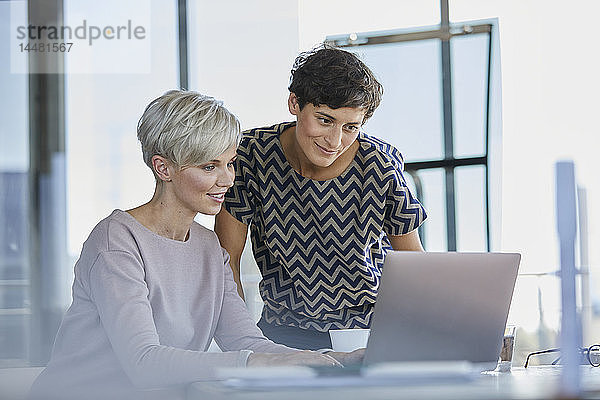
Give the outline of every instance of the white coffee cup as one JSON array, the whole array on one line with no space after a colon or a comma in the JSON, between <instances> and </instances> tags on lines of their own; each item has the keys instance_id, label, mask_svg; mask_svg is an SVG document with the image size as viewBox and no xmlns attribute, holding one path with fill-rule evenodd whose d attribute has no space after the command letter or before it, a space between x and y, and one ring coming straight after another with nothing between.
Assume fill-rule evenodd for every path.
<instances>
[{"instance_id":1,"label":"white coffee cup","mask_svg":"<svg viewBox=\"0 0 600 400\"><path fill-rule=\"evenodd\" d=\"M367 344L368 338L370 333L370 329L362 329L358 328L356 329L349 329L329 330L329 334L332 342L332 349L336 352L350 352L360 348L365 348Z\"/></svg>"}]
</instances>

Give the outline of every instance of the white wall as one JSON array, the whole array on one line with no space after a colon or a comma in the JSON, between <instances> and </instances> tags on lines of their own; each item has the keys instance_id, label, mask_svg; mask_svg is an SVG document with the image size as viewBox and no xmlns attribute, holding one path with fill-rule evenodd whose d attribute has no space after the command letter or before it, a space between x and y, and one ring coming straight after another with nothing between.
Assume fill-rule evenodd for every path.
<instances>
[{"instance_id":1,"label":"white wall","mask_svg":"<svg viewBox=\"0 0 600 400\"><path fill-rule=\"evenodd\" d=\"M391 30L402 28L436 25L440 23L440 9L438 0L372 0L367 2L359 0L302 0L299 4L299 32L300 48L304 50L309 49L329 35L382 30Z\"/></svg>"},{"instance_id":2,"label":"white wall","mask_svg":"<svg viewBox=\"0 0 600 400\"><path fill-rule=\"evenodd\" d=\"M288 92L287 88L290 70L298 50L298 36L297 1L260 0L256 1L234 0L223 1L203 0L191 1L189 3L190 67L191 88L223 100L240 119L243 128L252 128L291 119L286 104Z\"/></svg>"},{"instance_id":3,"label":"white wall","mask_svg":"<svg viewBox=\"0 0 600 400\"><path fill-rule=\"evenodd\" d=\"M211 0L189 1L190 71L190 88L223 100L226 106L239 117L243 129L264 126L293 119L287 109L288 85L290 70L298 51L298 1L262 0L256 1L234 0L218 2ZM251 253L251 245L248 239L242 258L242 279L249 311L258 321L262 307L257 288L259 273ZM196 220L210 228L214 227L214 217L199 215Z\"/></svg>"}]
</instances>

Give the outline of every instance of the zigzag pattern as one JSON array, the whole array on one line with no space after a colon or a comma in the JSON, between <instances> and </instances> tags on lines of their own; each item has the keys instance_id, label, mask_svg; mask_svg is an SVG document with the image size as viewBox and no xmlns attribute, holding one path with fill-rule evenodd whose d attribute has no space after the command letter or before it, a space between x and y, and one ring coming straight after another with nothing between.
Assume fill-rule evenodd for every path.
<instances>
[{"instance_id":1,"label":"zigzag pattern","mask_svg":"<svg viewBox=\"0 0 600 400\"><path fill-rule=\"evenodd\" d=\"M283 123L266 128L256 129L246 132L239 149L236 167L236 182L226 196L225 207L236 218L249 225L254 255L263 277L259 290L265 303L263 314L267 322L325 331L334 328L368 327L380 280L382 266L386 252L391 248L385 232L394 235L405 234L417 228L426 217L423 207L411 194L402 175L403 161L401 154L391 145L362 133L358 137L360 145L357 155L347 170L338 177L327 181L316 181L302 177L287 163L278 135L295 123Z\"/></svg>"}]
</instances>

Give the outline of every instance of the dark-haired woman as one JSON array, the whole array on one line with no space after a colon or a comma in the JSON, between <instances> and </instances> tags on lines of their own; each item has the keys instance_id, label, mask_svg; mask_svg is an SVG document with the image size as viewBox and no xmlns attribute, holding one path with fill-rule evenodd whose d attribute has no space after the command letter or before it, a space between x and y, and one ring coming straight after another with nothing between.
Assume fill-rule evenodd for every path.
<instances>
[{"instance_id":1,"label":"dark-haired woman","mask_svg":"<svg viewBox=\"0 0 600 400\"><path fill-rule=\"evenodd\" d=\"M417 229L427 216L424 209L407 187L403 173L403 157L396 148L361 131L361 127L373 114L380 102L383 89L367 66L351 52L323 46L298 56L292 70L288 108L296 121L245 131L238 153L234 186L226 195L223 209L217 216L215 230L222 245L231 256L231 264L241 297L243 293L240 281L240 259L249 226L254 256L263 278L259 286L264 305L259 327L273 341L297 348L316 349L331 347L328 331L332 329L369 328L385 255L388 250L423 251Z\"/></svg>"}]
</instances>

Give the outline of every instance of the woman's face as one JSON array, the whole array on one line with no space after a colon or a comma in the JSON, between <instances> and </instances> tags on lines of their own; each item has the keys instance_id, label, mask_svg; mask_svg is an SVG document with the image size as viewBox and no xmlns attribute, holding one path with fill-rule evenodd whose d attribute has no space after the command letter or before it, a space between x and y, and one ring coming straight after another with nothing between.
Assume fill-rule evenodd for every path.
<instances>
[{"instance_id":1,"label":"woman's face","mask_svg":"<svg viewBox=\"0 0 600 400\"><path fill-rule=\"evenodd\" d=\"M290 112L297 117L296 134L296 140L301 150L308 161L318 167L325 168L330 166L353 144L357 137L365 115L365 109L345 107L333 109L325 105L315 106L308 102L301 111L295 93L291 93L288 102Z\"/></svg>"},{"instance_id":2,"label":"woman's face","mask_svg":"<svg viewBox=\"0 0 600 400\"><path fill-rule=\"evenodd\" d=\"M233 185L235 175L234 168L234 162L236 158L237 150L235 145L215 159L199 166L189 167L176 171L172 178L174 194L179 203L182 207L195 213L201 213L211 215L215 215L220 211L226 191Z\"/></svg>"}]
</instances>

